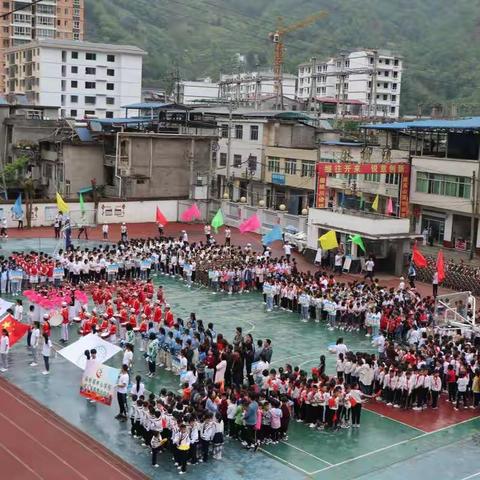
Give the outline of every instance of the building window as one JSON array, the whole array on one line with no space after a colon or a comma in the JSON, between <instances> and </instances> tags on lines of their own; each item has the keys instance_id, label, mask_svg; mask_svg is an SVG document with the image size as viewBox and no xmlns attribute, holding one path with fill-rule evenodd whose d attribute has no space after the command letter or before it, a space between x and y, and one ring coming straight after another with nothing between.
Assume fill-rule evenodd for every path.
<instances>
[{"instance_id":1,"label":"building window","mask_svg":"<svg viewBox=\"0 0 480 480\"><path fill-rule=\"evenodd\" d=\"M72 109L71 111L70 109L70 116L73 117L77 117L77 111L76 109Z\"/></svg>"},{"instance_id":2,"label":"building window","mask_svg":"<svg viewBox=\"0 0 480 480\"><path fill-rule=\"evenodd\" d=\"M381 178L381 174L371 173L369 174L365 174L365 178L364 176L365 181L370 182L380 182Z\"/></svg>"},{"instance_id":3,"label":"building window","mask_svg":"<svg viewBox=\"0 0 480 480\"><path fill-rule=\"evenodd\" d=\"M85 115L95 116L96 114L95 110L85 110Z\"/></svg>"},{"instance_id":4,"label":"building window","mask_svg":"<svg viewBox=\"0 0 480 480\"><path fill-rule=\"evenodd\" d=\"M66 51L62 51L62 62L66 62L67 57L67 53Z\"/></svg>"},{"instance_id":5,"label":"building window","mask_svg":"<svg viewBox=\"0 0 480 480\"><path fill-rule=\"evenodd\" d=\"M243 125L235 125L235 138L238 139L243 139Z\"/></svg>"},{"instance_id":6,"label":"building window","mask_svg":"<svg viewBox=\"0 0 480 480\"><path fill-rule=\"evenodd\" d=\"M280 162L278 157L268 157L267 167L269 172L278 173L280 172Z\"/></svg>"},{"instance_id":7,"label":"building window","mask_svg":"<svg viewBox=\"0 0 480 480\"><path fill-rule=\"evenodd\" d=\"M221 137L224 138L228 138L229 127L228 124L222 124L221 127Z\"/></svg>"},{"instance_id":8,"label":"building window","mask_svg":"<svg viewBox=\"0 0 480 480\"><path fill-rule=\"evenodd\" d=\"M95 105L96 103L96 97L94 96L85 96L85 104L90 105Z\"/></svg>"},{"instance_id":9,"label":"building window","mask_svg":"<svg viewBox=\"0 0 480 480\"><path fill-rule=\"evenodd\" d=\"M308 161L304 160L303 162L302 160L302 167L301 176L304 177L312 177L314 176L315 166L315 162L313 161Z\"/></svg>"},{"instance_id":10,"label":"building window","mask_svg":"<svg viewBox=\"0 0 480 480\"><path fill-rule=\"evenodd\" d=\"M96 68L92 67L86 67L85 70L85 74L88 75L95 75L96 73Z\"/></svg>"},{"instance_id":11,"label":"building window","mask_svg":"<svg viewBox=\"0 0 480 480\"><path fill-rule=\"evenodd\" d=\"M250 126L250 140L254 141L258 140L259 136L259 128L257 125L254 125Z\"/></svg>"},{"instance_id":12,"label":"building window","mask_svg":"<svg viewBox=\"0 0 480 480\"><path fill-rule=\"evenodd\" d=\"M220 153L219 166L221 167L225 167L227 162L227 154L225 153Z\"/></svg>"},{"instance_id":13,"label":"building window","mask_svg":"<svg viewBox=\"0 0 480 480\"><path fill-rule=\"evenodd\" d=\"M417 172L416 183L416 191L422 193L470 199L471 195L471 178L467 177L448 175L444 175L425 172Z\"/></svg>"},{"instance_id":14,"label":"building window","mask_svg":"<svg viewBox=\"0 0 480 480\"><path fill-rule=\"evenodd\" d=\"M387 184L398 185L400 181L400 175L398 174L386 174L385 179L385 183Z\"/></svg>"},{"instance_id":15,"label":"building window","mask_svg":"<svg viewBox=\"0 0 480 480\"><path fill-rule=\"evenodd\" d=\"M73 74L77 74L78 72L78 67L76 66L72 66L71 69L71 73Z\"/></svg>"},{"instance_id":16,"label":"building window","mask_svg":"<svg viewBox=\"0 0 480 480\"><path fill-rule=\"evenodd\" d=\"M106 114L106 118L114 118L114 112L110 111L107 111Z\"/></svg>"},{"instance_id":17,"label":"building window","mask_svg":"<svg viewBox=\"0 0 480 480\"><path fill-rule=\"evenodd\" d=\"M96 53L87 52L85 56L86 60L90 60L95 61L96 59Z\"/></svg>"},{"instance_id":18,"label":"building window","mask_svg":"<svg viewBox=\"0 0 480 480\"><path fill-rule=\"evenodd\" d=\"M390 112L391 114L395 114L396 112L396 107L390 107Z\"/></svg>"},{"instance_id":19,"label":"building window","mask_svg":"<svg viewBox=\"0 0 480 480\"><path fill-rule=\"evenodd\" d=\"M107 97L106 100L106 104L109 105L114 105L115 103L115 98L111 97Z\"/></svg>"},{"instance_id":20,"label":"building window","mask_svg":"<svg viewBox=\"0 0 480 480\"><path fill-rule=\"evenodd\" d=\"M106 88L107 90L112 91L114 90L114 84L112 83L107 83Z\"/></svg>"},{"instance_id":21,"label":"building window","mask_svg":"<svg viewBox=\"0 0 480 480\"><path fill-rule=\"evenodd\" d=\"M76 51L72 51L71 54L71 58L74 59L78 59L78 52Z\"/></svg>"},{"instance_id":22,"label":"building window","mask_svg":"<svg viewBox=\"0 0 480 480\"><path fill-rule=\"evenodd\" d=\"M234 154L233 162L233 166L236 168L240 168L242 164L242 156L237 154Z\"/></svg>"},{"instance_id":23,"label":"building window","mask_svg":"<svg viewBox=\"0 0 480 480\"><path fill-rule=\"evenodd\" d=\"M78 81L71 81L71 88L77 88L78 86Z\"/></svg>"},{"instance_id":24,"label":"building window","mask_svg":"<svg viewBox=\"0 0 480 480\"><path fill-rule=\"evenodd\" d=\"M394 66L398 66L399 65L399 61L400 60L396 59L394 61Z\"/></svg>"},{"instance_id":25,"label":"building window","mask_svg":"<svg viewBox=\"0 0 480 480\"><path fill-rule=\"evenodd\" d=\"M297 167L297 161L294 159L286 159L285 164L285 174L296 175Z\"/></svg>"},{"instance_id":26,"label":"building window","mask_svg":"<svg viewBox=\"0 0 480 480\"><path fill-rule=\"evenodd\" d=\"M113 69L107 69L107 76L114 76L115 74L115 70Z\"/></svg>"},{"instance_id":27,"label":"building window","mask_svg":"<svg viewBox=\"0 0 480 480\"><path fill-rule=\"evenodd\" d=\"M107 55L107 62L115 62L115 55Z\"/></svg>"},{"instance_id":28,"label":"building window","mask_svg":"<svg viewBox=\"0 0 480 480\"><path fill-rule=\"evenodd\" d=\"M96 82L85 82L85 88L88 89L95 89L96 87Z\"/></svg>"},{"instance_id":29,"label":"building window","mask_svg":"<svg viewBox=\"0 0 480 480\"><path fill-rule=\"evenodd\" d=\"M70 102L73 103L78 103L78 96L76 95L71 95L70 98Z\"/></svg>"}]
</instances>

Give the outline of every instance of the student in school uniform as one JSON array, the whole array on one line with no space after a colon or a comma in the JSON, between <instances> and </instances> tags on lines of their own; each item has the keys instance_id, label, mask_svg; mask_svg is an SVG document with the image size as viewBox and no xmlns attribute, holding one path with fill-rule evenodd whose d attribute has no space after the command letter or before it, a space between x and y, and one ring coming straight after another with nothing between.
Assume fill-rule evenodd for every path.
<instances>
[{"instance_id":1,"label":"student in school uniform","mask_svg":"<svg viewBox=\"0 0 480 480\"><path fill-rule=\"evenodd\" d=\"M42 350L42 354L44 362L45 370L41 373L44 375L48 375L50 372L50 358L53 345L52 344L50 337L46 334L44 334L43 337L44 342L43 343Z\"/></svg>"},{"instance_id":2,"label":"student in school uniform","mask_svg":"<svg viewBox=\"0 0 480 480\"><path fill-rule=\"evenodd\" d=\"M152 457L151 462L153 467L155 468L159 468L159 464L157 462L158 453L162 451L162 446L166 443L166 439L162 439L160 432L156 432L152 437L150 444L151 448Z\"/></svg>"},{"instance_id":3,"label":"student in school uniform","mask_svg":"<svg viewBox=\"0 0 480 480\"><path fill-rule=\"evenodd\" d=\"M14 317L16 321L22 322L23 318L23 314L24 310L22 300L18 299L16 300L16 304L14 308Z\"/></svg>"},{"instance_id":4,"label":"student in school uniform","mask_svg":"<svg viewBox=\"0 0 480 480\"><path fill-rule=\"evenodd\" d=\"M0 355L1 365L0 372L6 372L8 369L8 356L10 348L10 343L9 334L7 330L3 329L1 334L0 341Z\"/></svg>"},{"instance_id":5,"label":"student in school uniform","mask_svg":"<svg viewBox=\"0 0 480 480\"><path fill-rule=\"evenodd\" d=\"M40 340L40 322L36 321L33 324L31 331L30 344L30 350L32 357L32 361L30 364L30 366L34 367L38 365L38 351Z\"/></svg>"},{"instance_id":6,"label":"student in school uniform","mask_svg":"<svg viewBox=\"0 0 480 480\"><path fill-rule=\"evenodd\" d=\"M368 398L368 396L362 393L360 389L358 384L353 385L348 394L348 399L350 403L351 408L351 412L352 428L360 428L360 420L361 416L362 404L364 402L364 398Z\"/></svg>"},{"instance_id":7,"label":"student in school uniform","mask_svg":"<svg viewBox=\"0 0 480 480\"><path fill-rule=\"evenodd\" d=\"M453 410L458 410L460 405L460 400L462 401L464 409L468 409L467 394L467 389L469 382L469 378L464 372L460 372L459 377L456 382L457 388L456 401L456 405Z\"/></svg>"},{"instance_id":8,"label":"student in school uniform","mask_svg":"<svg viewBox=\"0 0 480 480\"><path fill-rule=\"evenodd\" d=\"M431 393L432 403L431 405L432 409L438 409L438 399L440 394L442 390L442 383L439 371L437 370L436 369L431 379Z\"/></svg>"}]
</instances>

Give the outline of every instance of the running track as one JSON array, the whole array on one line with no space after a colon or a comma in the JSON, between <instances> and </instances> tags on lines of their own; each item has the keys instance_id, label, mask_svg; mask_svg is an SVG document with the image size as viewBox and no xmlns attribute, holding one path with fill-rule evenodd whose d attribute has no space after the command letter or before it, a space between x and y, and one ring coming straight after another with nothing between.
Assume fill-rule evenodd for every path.
<instances>
[{"instance_id":1,"label":"running track","mask_svg":"<svg viewBox=\"0 0 480 480\"><path fill-rule=\"evenodd\" d=\"M149 478L144 475L88 436L40 404L4 379L0 377L0 478L11 480L98 480L145 480Z\"/></svg>"}]
</instances>

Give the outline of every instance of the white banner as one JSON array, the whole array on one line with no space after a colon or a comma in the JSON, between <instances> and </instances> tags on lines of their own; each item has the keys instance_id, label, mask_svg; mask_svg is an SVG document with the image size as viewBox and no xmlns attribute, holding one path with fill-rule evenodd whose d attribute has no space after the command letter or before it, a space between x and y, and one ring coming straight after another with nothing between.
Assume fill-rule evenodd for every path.
<instances>
[{"instance_id":1,"label":"white banner","mask_svg":"<svg viewBox=\"0 0 480 480\"><path fill-rule=\"evenodd\" d=\"M1 298L0 299L0 317L1 317L6 313L7 309L8 309L14 306L14 304L10 302L6 301Z\"/></svg>"},{"instance_id":2,"label":"white banner","mask_svg":"<svg viewBox=\"0 0 480 480\"><path fill-rule=\"evenodd\" d=\"M89 361L83 375L80 388L80 394L85 397L91 399L109 406L111 405L120 374L120 369L110 367L94 361Z\"/></svg>"},{"instance_id":3,"label":"white banner","mask_svg":"<svg viewBox=\"0 0 480 480\"><path fill-rule=\"evenodd\" d=\"M81 338L74 343L62 349L58 353L81 369L85 369L87 360L84 353L86 350L97 349L96 361L99 363L104 363L109 359L122 350L121 348L113 344L102 339L95 334L91 333Z\"/></svg>"}]
</instances>

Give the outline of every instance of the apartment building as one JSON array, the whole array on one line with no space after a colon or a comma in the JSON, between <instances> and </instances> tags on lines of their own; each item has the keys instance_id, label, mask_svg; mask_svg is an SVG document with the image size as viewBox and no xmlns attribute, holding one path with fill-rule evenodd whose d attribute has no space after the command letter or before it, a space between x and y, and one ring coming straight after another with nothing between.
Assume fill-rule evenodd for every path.
<instances>
[{"instance_id":1,"label":"apartment building","mask_svg":"<svg viewBox=\"0 0 480 480\"><path fill-rule=\"evenodd\" d=\"M218 83L214 83L209 77L195 81L190 81L184 80L177 82L174 87L173 96L176 102L182 104L194 104L212 102L218 101L219 87Z\"/></svg>"},{"instance_id":2,"label":"apartment building","mask_svg":"<svg viewBox=\"0 0 480 480\"><path fill-rule=\"evenodd\" d=\"M136 46L103 44L80 41L47 39L20 45L6 50L6 93L23 93L35 105L58 106L63 118L84 118L88 117L111 118L122 115L122 105L141 101L142 63L146 52Z\"/></svg>"},{"instance_id":3,"label":"apartment building","mask_svg":"<svg viewBox=\"0 0 480 480\"><path fill-rule=\"evenodd\" d=\"M312 109L322 105L333 105L331 112L337 114L398 119L400 111L400 99L403 64L402 57L388 50L357 50L349 53L341 54L324 61L313 60L298 66L298 78L297 97L306 102L310 101Z\"/></svg>"},{"instance_id":4,"label":"apartment building","mask_svg":"<svg viewBox=\"0 0 480 480\"><path fill-rule=\"evenodd\" d=\"M222 74L219 84L219 95L221 99L239 102L250 102L274 95L274 76L272 71L261 71L257 72L253 72L234 74ZM283 96L291 99L295 99L296 89L296 76L289 74L283 74L282 86Z\"/></svg>"},{"instance_id":5,"label":"apartment building","mask_svg":"<svg viewBox=\"0 0 480 480\"><path fill-rule=\"evenodd\" d=\"M34 40L50 39L83 40L84 32L84 0L44 0L34 4L31 0L0 1L0 15L4 15L16 9L23 8L16 12L0 19L0 91L3 92L5 88L4 77L5 60L4 55L6 49L28 43Z\"/></svg>"}]
</instances>

